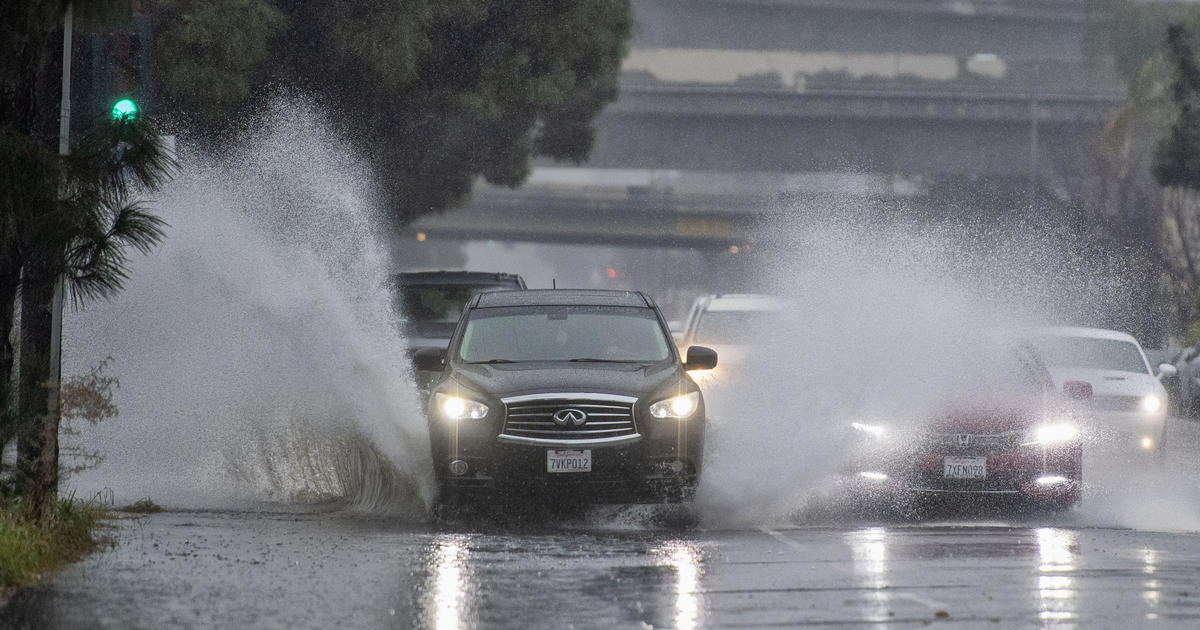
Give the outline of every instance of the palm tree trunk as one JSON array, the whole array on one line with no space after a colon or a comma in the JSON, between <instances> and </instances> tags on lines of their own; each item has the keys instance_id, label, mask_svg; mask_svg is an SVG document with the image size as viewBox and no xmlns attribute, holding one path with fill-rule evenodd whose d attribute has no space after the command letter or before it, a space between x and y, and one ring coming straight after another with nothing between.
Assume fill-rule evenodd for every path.
<instances>
[{"instance_id":1,"label":"palm tree trunk","mask_svg":"<svg viewBox=\"0 0 1200 630\"><path fill-rule=\"evenodd\" d=\"M13 331L17 292L19 284L19 273L13 278L6 268L4 275L0 276L0 452L1 454L18 434L17 415L12 394L12 381L15 357L11 337Z\"/></svg>"},{"instance_id":2,"label":"palm tree trunk","mask_svg":"<svg viewBox=\"0 0 1200 630\"><path fill-rule=\"evenodd\" d=\"M26 277L21 293L21 315L19 416L23 430L18 443L18 481L23 484L24 494L30 497L32 516L39 519L48 513L57 496L58 470L58 414L49 409L49 362L52 319L51 306L54 283Z\"/></svg>"}]
</instances>

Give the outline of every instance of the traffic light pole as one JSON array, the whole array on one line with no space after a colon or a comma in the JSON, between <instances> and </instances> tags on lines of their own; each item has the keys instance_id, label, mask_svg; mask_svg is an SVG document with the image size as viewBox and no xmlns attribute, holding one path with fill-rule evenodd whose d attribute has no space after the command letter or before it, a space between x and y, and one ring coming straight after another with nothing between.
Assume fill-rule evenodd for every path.
<instances>
[{"instance_id":1,"label":"traffic light pole","mask_svg":"<svg viewBox=\"0 0 1200 630\"><path fill-rule=\"evenodd\" d=\"M49 378L48 413L61 414L60 398L62 353L61 348L65 291L63 276L61 273L56 280L51 305L51 326ZM72 43L73 29L73 3L67 3L63 20L63 65L60 110L59 155L64 157L70 154L71 80Z\"/></svg>"}]
</instances>

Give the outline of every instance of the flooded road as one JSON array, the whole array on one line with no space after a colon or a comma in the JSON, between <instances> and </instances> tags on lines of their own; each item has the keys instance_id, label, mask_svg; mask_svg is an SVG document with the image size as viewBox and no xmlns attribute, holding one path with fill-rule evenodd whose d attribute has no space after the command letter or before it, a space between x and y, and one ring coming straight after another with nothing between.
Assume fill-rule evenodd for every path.
<instances>
[{"instance_id":1,"label":"flooded road","mask_svg":"<svg viewBox=\"0 0 1200 630\"><path fill-rule=\"evenodd\" d=\"M115 545L38 586L18 593L1 613L6 628L396 627L451 628L599 627L662 628L818 626L920 626L949 619L958 627L1139 627L1150 624L1190 628L1200 624L1200 549L1191 535L1074 526L1069 516L1057 524L967 522L799 528L762 528L742 531L518 529L514 531L405 525L343 514L169 512L122 520L113 532Z\"/></svg>"}]
</instances>

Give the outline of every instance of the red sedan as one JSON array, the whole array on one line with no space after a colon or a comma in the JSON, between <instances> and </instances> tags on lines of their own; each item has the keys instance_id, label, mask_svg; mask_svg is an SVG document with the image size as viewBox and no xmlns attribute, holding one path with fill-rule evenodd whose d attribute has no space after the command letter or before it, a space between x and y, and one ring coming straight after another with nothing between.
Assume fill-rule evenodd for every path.
<instances>
[{"instance_id":1,"label":"red sedan","mask_svg":"<svg viewBox=\"0 0 1200 630\"><path fill-rule=\"evenodd\" d=\"M1016 498L1047 507L1068 508L1080 500L1083 469L1080 429L1069 413L1069 402L1057 391L1048 371L1030 346L1016 343L1004 358L1000 356L984 379L975 374L970 395L947 395L947 410L930 420L897 424L856 422L851 425L857 441L853 458L854 488L872 497L904 495L938 496L965 502L987 497ZM1085 396L1088 389L1085 382L1068 389L1078 396Z\"/></svg>"}]
</instances>

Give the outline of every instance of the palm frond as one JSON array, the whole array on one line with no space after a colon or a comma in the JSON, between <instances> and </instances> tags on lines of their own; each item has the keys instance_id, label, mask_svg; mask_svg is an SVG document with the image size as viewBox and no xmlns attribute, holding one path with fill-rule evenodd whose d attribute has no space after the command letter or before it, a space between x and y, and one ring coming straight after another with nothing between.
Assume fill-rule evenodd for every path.
<instances>
[{"instance_id":1,"label":"palm frond","mask_svg":"<svg viewBox=\"0 0 1200 630\"><path fill-rule=\"evenodd\" d=\"M121 290L128 277L129 249L134 250L144 255L150 252L165 236L166 223L158 217L148 213L139 202L121 202L114 200L107 200L98 206L106 211L97 221L91 221L74 226L75 236L66 252L66 269L74 303L79 308L88 300L110 297Z\"/></svg>"},{"instance_id":2,"label":"palm frond","mask_svg":"<svg viewBox=\"0 0 1200 630\"><path fill-rule=\"evenodd\" d=\"M114 120L97 120L83 135L67 163L74 187L99 189L102 194L117 197L127 197L132 190L155 190L170 179L179 166L167 151L152 121L137 117Z\"/></svg>"}]
</instances>

